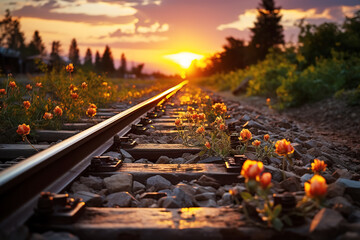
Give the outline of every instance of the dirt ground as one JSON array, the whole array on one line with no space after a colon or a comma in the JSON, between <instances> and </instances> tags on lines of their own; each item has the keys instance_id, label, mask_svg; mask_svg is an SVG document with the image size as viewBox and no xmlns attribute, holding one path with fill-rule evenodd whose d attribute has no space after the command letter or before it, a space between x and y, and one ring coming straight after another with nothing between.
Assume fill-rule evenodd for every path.
<instances>
[{"instance_id":1,"label":"dirt ground","mask_svg":"<svg viewBox=\"0 0 360 240\"><path fill-rule=\"evenodd\" d=\"M342 149L345 154L352 157L353 159L357 159L360 165L360 106L349 106L342 100L332 98L323 100L315 103L307 104L297 108L291 108L280 112L270 108L266 104L266 99L261 97L255 97L235 96L230 92L220 92L219 95L232 100L239 101L243 104L253 107L265 115L275 115L279 117L286 118L295 122L308 132L312 132L314 135L322 137Z\"/></svg>"}]
</instances>

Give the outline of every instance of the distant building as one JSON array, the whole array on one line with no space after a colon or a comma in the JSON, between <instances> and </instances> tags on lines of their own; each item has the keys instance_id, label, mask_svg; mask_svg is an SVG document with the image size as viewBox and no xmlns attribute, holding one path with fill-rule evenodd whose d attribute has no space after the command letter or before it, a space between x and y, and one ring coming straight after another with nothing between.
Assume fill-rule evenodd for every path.
<instances>
[{"instance_id":1,"label":"distant building","mask_svg":"<svg viewBox=\"0 0 360 240\"><path fill-rule=\"evenodd\" d=\"M1 47L0 48L0 69L1 73L7 74L10 73L19 73L23 72L23 62L21 56L20 51L18 51Z\"/></svg>"}]
</instances>

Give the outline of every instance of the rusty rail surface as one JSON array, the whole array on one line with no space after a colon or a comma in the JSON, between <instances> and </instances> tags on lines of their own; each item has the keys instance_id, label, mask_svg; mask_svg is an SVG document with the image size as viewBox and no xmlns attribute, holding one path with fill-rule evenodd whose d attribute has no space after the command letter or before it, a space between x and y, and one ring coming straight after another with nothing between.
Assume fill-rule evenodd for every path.
<instances>
[{"instance_id":1,"label":"rusty rail surface","mask_svg":"<svg viewBox=\"0 0 360 240\"><path fill-rule=\"evenodd\" d=\"M42 151L5 170L0 173L0 231L9 232L18 226L24 223L32 213L39 195L42 191L57 192L61 191L64 187L78 176L90 163L92 156L100 155L112 145L112 137L116 134L122 136L131 128L128 126L137 121L143 115L155 106L169 98L189 82L185 81L139 104L73 136L47 149Z\"/></svg>"}]
</instances>

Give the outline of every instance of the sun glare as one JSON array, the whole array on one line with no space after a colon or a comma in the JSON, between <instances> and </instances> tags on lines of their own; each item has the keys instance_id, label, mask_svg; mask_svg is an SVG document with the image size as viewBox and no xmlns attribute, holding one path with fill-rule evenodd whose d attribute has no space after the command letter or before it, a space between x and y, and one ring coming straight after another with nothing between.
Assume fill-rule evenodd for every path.
<instances>
[{"instance_id":1,"label":"sun glare","mask_svg":"<svg viewBox=\"0 0 360 240\"><path fill-rule=\"evenodd\" d=\"M175 54L165 55L164 57L171 60L180 65L183 69L188 69L191 64L193 60L199 60L203 58L204 56L202 55L189 52L182 52Z\"/></svg>"}]
</instances>

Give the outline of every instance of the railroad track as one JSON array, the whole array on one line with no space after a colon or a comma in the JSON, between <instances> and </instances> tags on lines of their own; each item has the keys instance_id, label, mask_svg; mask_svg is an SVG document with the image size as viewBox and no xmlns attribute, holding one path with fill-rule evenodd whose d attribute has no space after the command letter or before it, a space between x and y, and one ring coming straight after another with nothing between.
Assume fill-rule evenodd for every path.
<instances>
[{"instance_id":1,"label":"railroad track","mask_svg":"<svg viewBox=\"0 0 360 240\"><path fill-rule=\"evenodd\" d=\"M186 81L156 96L99 123L0 172L0 204L1 208L0 223L0 238L11 234L24 224L33 232L43 233L47 231L66 232L72 233L80 239L151 239L155 236L160 239L240 239L304 238L308 229L302 235L301 228L288 228L281 232L268 228L261 228L248 222L244 215L235 204L229 191L235 188L240 192L245 190L243 182L245 178L239 178L240 168L228 161L226 166L223 159L218 157L199 157L200 147L184 147L176 137L178 133L174 124L175 119L188 110L188 106L180 104L179 96L172 98L186 86ZM237 132L242 125L251 127L260 134L267 132L247 117L240 108L242 116L235 126L231 123L227 126ZM265 166L266 171L272 172L274 179L280 171L272 166ZM298 200L304 193L300 191L292 196ZM299 177L291 172L286 172L287 176L294 179ZM244 161L244 156L236 156L233 160Z\"/></svg>"}]
</instances>

